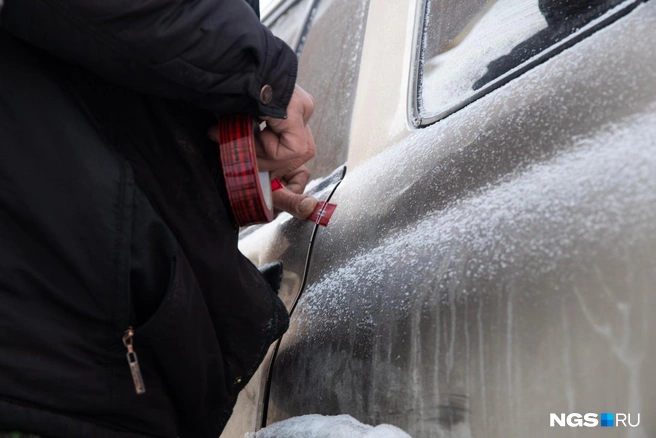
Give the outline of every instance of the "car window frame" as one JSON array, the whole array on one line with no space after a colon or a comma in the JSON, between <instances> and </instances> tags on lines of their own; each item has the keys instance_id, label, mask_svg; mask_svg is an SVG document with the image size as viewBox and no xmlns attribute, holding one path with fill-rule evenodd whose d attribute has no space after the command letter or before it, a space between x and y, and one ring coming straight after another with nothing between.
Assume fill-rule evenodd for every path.
<instances>
[{"instance_id":1,"label":"car window frame","mask_svg":"<svg viewBox=\"0 0 656 438\"><path fill-rule=\"evenodd\" d=\"M294 47L291 47L299 59L300 57L303 46L309 32L312 26L313 16L321 0L309 0L298 39L295 43ZM283 15L290 9L302 1L303 0L277 0L266 12L261 18L261 22L268 27L270 27Z\"/></svg>"},{"instance_id":2,"label":"car window frame","mask_svg":"<svg viewBox=\"0 0 656 438\"><path fill-rule=\"evenodd\" d=\"M296 2L296 0L272 0L261 12L261 21L266 24L268 22L275 21L276 17L284 12ZM285 7L282 5L286 3Z\"/></svg>"},{"instance_id":3,"label":"car window frame","mask_svg":"<svg viewBox=\"0 0 656 438\"><path fill-rule=\"evenodd\" d=\"M628 0L614 7L615 11L611 13L607 12L600 17L588 23L580 29L545 49L538 54L486 84L470 96L433 115L422 115L420 108L422 71L427 30L426 21L430 0L422 0L416 11L414 30L414 48L412 52L408 98L408 123L415 128L425 128L443 119L460 110L484 96L508 83L593 34L628 14L641 4L650 0Z\"/></svg>"}]
</instances>

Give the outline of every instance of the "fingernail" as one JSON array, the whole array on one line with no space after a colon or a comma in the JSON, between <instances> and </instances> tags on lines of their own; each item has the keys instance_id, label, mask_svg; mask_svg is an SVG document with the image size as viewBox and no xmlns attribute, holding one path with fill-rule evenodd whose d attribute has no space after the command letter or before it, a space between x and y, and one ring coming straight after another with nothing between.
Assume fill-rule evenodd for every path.
<instances>
[{"instance_id":1,"label":"fingernail","mask_svg":"<svg viewBox=\"0 0 656 438\"><path fill-rule=\"evenodd\" d=\"M313 198L310 197L305 199L300 203L299 208L299 212L303 214L309 214L313 211L317 204L317 200Z\"/></svg>"}]
</instances>

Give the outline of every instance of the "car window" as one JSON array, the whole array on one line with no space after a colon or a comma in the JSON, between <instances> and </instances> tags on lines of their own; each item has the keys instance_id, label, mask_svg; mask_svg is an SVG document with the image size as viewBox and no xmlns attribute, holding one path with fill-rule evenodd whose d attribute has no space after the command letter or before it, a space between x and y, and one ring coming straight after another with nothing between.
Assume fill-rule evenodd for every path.
<instances>
[{"instance_id":1,"label":"car window","mask_svg":"<svg viewBox=\"0 0 656 438\"><path fill-rule=\"evenodd\" d=\"M435 119L448 114L484 92L493 88L493 84L503 82L500 78L507 79L546 50L582 30L591 28L624 7L620 4L637 3L633 1L613 0L428 0L425 8L423 41L417 93L417 102L419 113L422 117Z\"/></svg>"},{"instance_id":2,"label":"car window","mask_svg":"<svg viewBox=\"0 0 656 438\"><path fill-rule=\"evenodd\" d=\"M335 169L346 162L352 114L359 71L360 56L362 50L369 0L320 0L314 5L310 18L311 26L299 49L300 55L297 83L312 94L315 100L315 111L309 123L317 146L315 158L308 163L313 179L328 176Z\"/></svg>"}]
</instances>

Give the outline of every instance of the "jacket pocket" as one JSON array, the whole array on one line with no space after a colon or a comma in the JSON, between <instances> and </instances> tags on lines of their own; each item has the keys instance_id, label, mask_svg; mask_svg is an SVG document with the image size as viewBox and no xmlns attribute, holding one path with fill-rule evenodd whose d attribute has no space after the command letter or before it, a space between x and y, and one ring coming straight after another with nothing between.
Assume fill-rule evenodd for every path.
<instances>
[{"instance_id":1,"label":"jacket pocket","mask_svg":"<svg viewBox=\"0 0 656 438\"><path fill-rule=\"evenodd\" d=\"M174 403L181 429L180 436L211 436L218 412L223 413L226 421L231 411L234 398L226 384L224 365L222 354L207 306L192 270L183 252L179 249L176 254L169 288L159 307L148 321L134 330L133 339L134 344L147 346L155 366ZM148 388L148 380L142 383Z\"/></svg>"}]
</instances>

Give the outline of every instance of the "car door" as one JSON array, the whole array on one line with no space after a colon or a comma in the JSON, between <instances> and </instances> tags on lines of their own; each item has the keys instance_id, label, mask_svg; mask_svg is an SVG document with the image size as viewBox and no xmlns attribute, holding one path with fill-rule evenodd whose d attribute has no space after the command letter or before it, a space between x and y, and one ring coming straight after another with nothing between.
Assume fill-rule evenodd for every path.
<instances>
[{"instance_id":1,"label":"car door","mask_svg":"<svg viewBox=\"0 0 656 438\"><path fill-rule=\"evenodd\" d=\"M348 151L351 115L354 105L359 63L364 33L368 0L297 0L276 2L263 11L262 21L278 36L294 48L299 56L299 65L297 83L313 95L317 104L310 124L317 147L316 157L307 164L313 176L306 191L320 200L328 200L346 172L345 164ZM279 296L290 311L295 304L296 300L304 286L315 237L323 232L318 225L295 219L287 214L281 214L270 224L246 228L240 232L240 249L257 267L272 262L283 262L284 270ZM232 416L221 437L242 437L246 433L259 429L265 419L264 412L268 400L269 374L275 359L276 344L274 344L257 372L240 395Z\"/></svg>"},{"instance_id":2,"label":"car door","mask_svg":"<svg viewBox=\"0 0 656 438\"><path fill-rule=\"evenodd\" d=\"M328 228L317 234L305 286L274 364L265 420L267 424L302 414L349 414L368 424L392 423L416 437L467 436L578 436L576 416L567 425L550 424L551 416L608 412L641 415L639 427L617 428L618 436L648 437L656 434L656 377L656 345L649 340L656 327L652 314L656 311L656 115L656 2L625 1L608 4L569 28L552 33L545 1L372 1L369 8L354 109L350 123L347 162L349 170L331 199L339 205ZM516 48L529 54L511 55Z\"/></svg>"}]
</instances>

